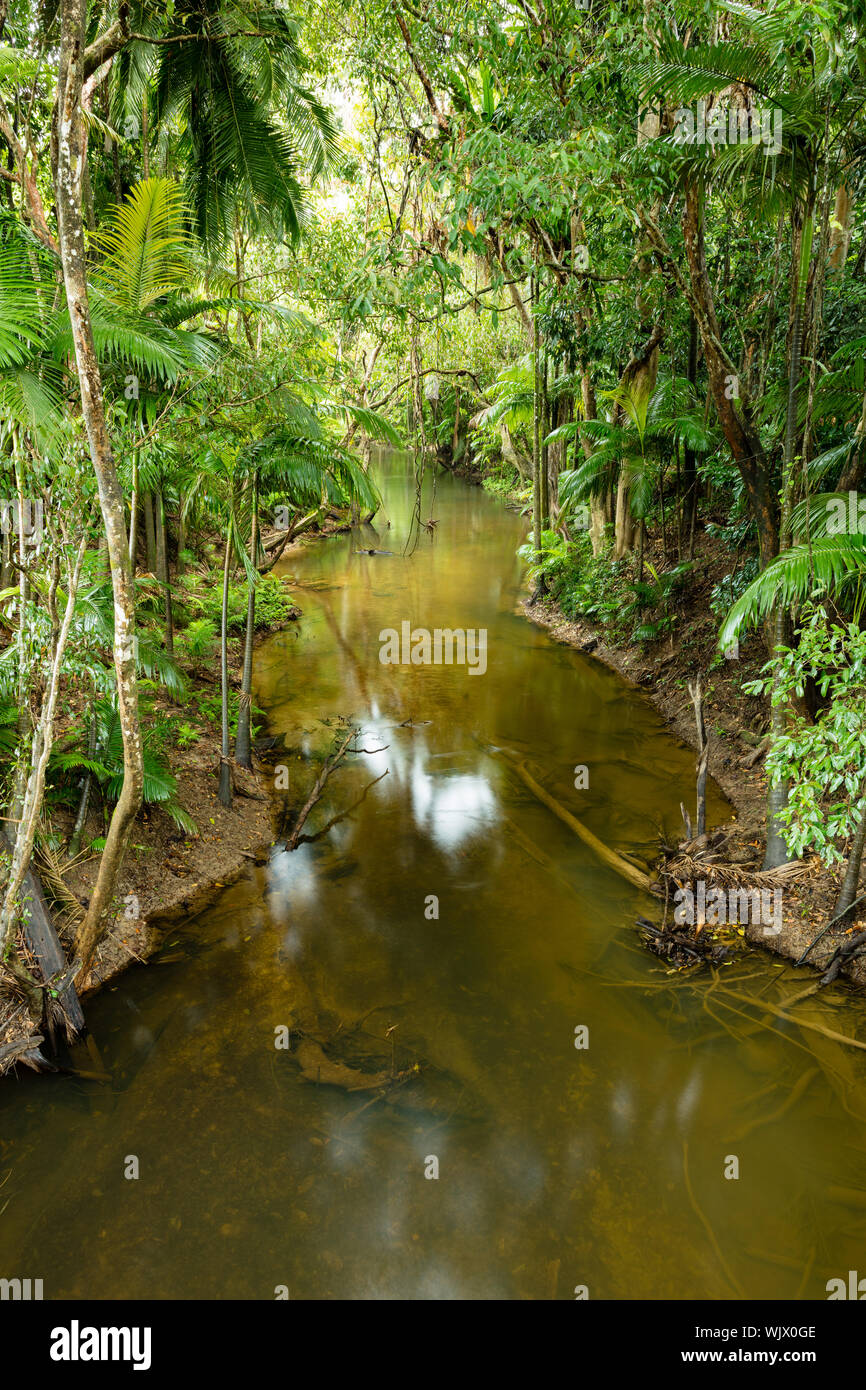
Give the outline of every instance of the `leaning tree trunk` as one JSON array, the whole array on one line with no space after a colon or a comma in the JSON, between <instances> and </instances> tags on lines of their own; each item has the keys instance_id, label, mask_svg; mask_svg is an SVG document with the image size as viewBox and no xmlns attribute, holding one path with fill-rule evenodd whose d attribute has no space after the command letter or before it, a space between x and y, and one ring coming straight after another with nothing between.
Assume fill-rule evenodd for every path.
<instances>
[{"instance_id":1,"label":"leaning tree trunk","mask_svg":"<svg viewBox=\"0 0 866 1390\"><path fill-rule=\"evenodd\" d=\"M80 980L86 980L97 943L103 932L134 819L142 803L143 760L138 711L134 633L135 615L122 491L119 483L105 419L101 376L93 342L86 273L81 184L85 158L86 133L81 106L86 0L61 0L61 48L56 107L56 200L60 251L81 395L82 411L97 485L110 562L114 604L114 660L123 747L124 776L120 798L115 806L86 916L77 933L75 949L82 962Z\"/></svg>"},{"instance_id":2,"label":"leaning tree trunk","mask_svg":"<svg viewBox=\"0 0 866 1390\"><path fill-rule=\"evenodd\" d=\"M252 770L251 727L251 703L253 647L255 628L256 585L249 582L243 667L235 755L237 763L244 768ZM254 477L253 486L250 559L253 566L257 566L259 541L258 510L258 478Z\"/></svg>"},{"instance_id":3,"label":"leaning tree trunk","mask_svg":"<svg viewBox=\"0 0 866 1390\"><path fill-rule=\"evenodd\" d=\"M30 1008L41 1009L41 998L28 987L32 982L27 972L21 971L14 952L14 933L22 909L21 890L30 867L44 795L47 768L54 741L56 708L60 694L65 651L73 619L81 570L86 550L86 535L80 542L75 562L70 562L67 601L62 623L57 634L50 675L45 692L39 719L33 734L30 769L22 805L0 912L0 955L27 992Z\"/></svg>"}]
</instances>

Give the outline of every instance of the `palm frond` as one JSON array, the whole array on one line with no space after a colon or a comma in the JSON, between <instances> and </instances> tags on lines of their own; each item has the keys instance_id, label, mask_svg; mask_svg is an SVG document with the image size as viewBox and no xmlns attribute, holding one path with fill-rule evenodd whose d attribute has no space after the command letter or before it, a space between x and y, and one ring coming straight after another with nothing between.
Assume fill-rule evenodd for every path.
<instances>
[{"instance_id":1,"label":"palm frond","mask_svg":"<svg viewBox=\"0 0 866 1390\"><path fill-rule=\"evenodd\" d=\"M798 545L785 551L767 566L735 603L722 624L718 641L721 648L725 649L748 627L757 624L780 604L786 607L805 602L816 588L821 587L837 593L843 585L866 574L866 536L858 534L842 534L815 539L811 545Z\"/></svg>"}]
</instances>

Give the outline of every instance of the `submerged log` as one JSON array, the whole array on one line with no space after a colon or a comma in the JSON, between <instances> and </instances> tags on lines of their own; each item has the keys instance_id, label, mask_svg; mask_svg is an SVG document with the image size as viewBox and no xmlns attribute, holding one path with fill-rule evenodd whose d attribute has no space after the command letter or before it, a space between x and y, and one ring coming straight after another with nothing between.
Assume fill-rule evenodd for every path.
<instances>
[{"instance_id":1,"label":"submerged log","mask_svg":"<svg viewBox=\"0 0 866 1390\"><path fill-rule=\"evenodd\" d=\"M488 745L491 751L498 753L507 759L528 789L564 823L607 865L633 885L649 893L653 892L653 881L648 874L639 869L620 854L608 847L579 820L537 782L528 770L525 764L507 749Z\"/></svg>"},{"instance_id":2,"label":"submerged log","mask_svg":"<svg viewBox=\"0 0 866 1390\"><path fill-rule=\"evenodd\" d=\"M67 963L64 951L50 915L40 881L32 870L27 869L22 886L22 931L28 947L36 958L46 982L65 974ZM69 980L57 994L72 1031L82 1033L85 1027L84 1015L73 982ZM5 851L11 855L11 849L4 830L0 829L0 852Z\"/></svg>"}]
</instances>

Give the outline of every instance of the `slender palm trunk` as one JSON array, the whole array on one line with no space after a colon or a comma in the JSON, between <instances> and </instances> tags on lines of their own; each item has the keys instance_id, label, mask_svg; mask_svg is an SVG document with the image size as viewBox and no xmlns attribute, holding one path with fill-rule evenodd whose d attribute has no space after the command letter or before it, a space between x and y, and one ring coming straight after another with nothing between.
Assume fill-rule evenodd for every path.
<instances>
[{"instance_id":1,"label":"slender palm trunk","mask_svg":"<svg viewBox=\"0 0 866 1390\"><path fill-rule=\"evenodd\" d=\"M153 499L150 493L146 492L142 498L145 526L146 554L147 572L155 574L157 570L156 547L156 540Z\"/></svg>"},{"instance_id":2,"label":"slender palm trunk","mask_svg":"<svg viewBox=\"0 0 866 1390\"><path fill-rule=\"evenodd\" d=\"M228 597L231 553L231 531L226 539L223 579L221 615L221 751L219 787L219 798L223 805L230 807L232 803L232 777L230 761L228 668L227 642L228 638Z\"/></svg>"},{"instance_id":3,"label":"slender palm trunk","mask_svg":"<svg viewBox=\"0 0 866 1390\"><path fill-rule=\"evenodd\" d=\"M783 463L783 496L780 532L780 552L788 546L792 503L793 471L798 425L797 414L806 296L811 258L814 222L813 209L811 205L807 210L798 242L795 237L794 282L794 309L789 366L787 410ZM789 786L787 780L768 787L767 806L767 838L763 870L781 867L792 859L783 835L784 825L783 814L788 804ZM787 720L784 706L774 701L771 705L770 735L774 745L784 736ZM780 603L775 610L772 621L773 643L774 650L785 642L787 634L786 610ZM777 659L774 676L774 689L780 667Z\"/></svg>"},{"instance_id":4,"label":"slender palm trunk","mask_svg":"<svg viewBox=\"0 0 866 1390\"><path fill-rule=\"evenodd\" d=\"M136 450L133 456L132 481L132 492L130 504L129 548L129 558L130 576L135 577L139 518L139 487L138 464L138 451Z\"/></svg>"},{"instance_id":5,"label":"slender palm trunk","mask_svg":"<svg viewBox=\"0 0 866 1390\"><path fill-rule=\"evenodd\" d=\"M251 727L251 696L256 594L256 585L249 582L243 666L235 756L237 764L252 770ZM252 517L250 551L250 558L254 568L258 560L259 528L258 519L258 477L253 479Z\"/></svg>"},{"instance_id":6,"label":"slender palm trunk","mask_svg":"<svg viewBox=\"0 0 866 1390\"><path fill-rule=\"evenodd\" d=\"M61 0L61 46L57 96L55 160L57 213L60 251L85 423L108 547L114 602L114 660L124 756L124 778L120 797L115 807L86 916L76 936L76 951L82 961L81 978L86 979L98 940L103 933L133 821L141 805L143 786L143 754L139 722L134 637L135 616L123 498L104 414L102 381L93 341L86 274L81 181L85 158L86 135L81 107L86 0Z\"/></svg>"},{"instance_id":7,"label":"slender palm trunk","mask_svg":"<svg viewBox=\"0 0 866 1390\"><path fill-rule=\"evenodd\" d=\"M172 600L167 550L164 501L162 491L158 490L154 496L154 501L156 528L156 542L157 578L163 587L166 651L171 658L174 654L174 637Z\"/></svg>"}]
</instances>

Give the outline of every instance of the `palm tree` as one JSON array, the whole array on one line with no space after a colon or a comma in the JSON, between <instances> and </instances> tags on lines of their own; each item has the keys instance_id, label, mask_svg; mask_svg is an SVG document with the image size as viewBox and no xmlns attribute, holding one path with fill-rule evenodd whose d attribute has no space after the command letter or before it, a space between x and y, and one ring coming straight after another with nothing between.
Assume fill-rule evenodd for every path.
<instances>
[{"instance_id":1,"label":"palm tree","mask_svg":"<svg viewBox=\"0 0 866 1390\"><path fill-rule=\"evenodd\" d=\"M254 585L257 577L253 564L247 553L247 538L245 528L249 477L238 448L211 445L200 462L185 496L182 509L185 520L197 512L218 518L224 538L224 552L222 574L220 642L221 695L221 728L219 798L226 807L231 806L233 789L231 763L228 671L228 609L230 576L237 562L243 566L249 583Z\"/></svg>"},{"instance_id":2,"label":"palm tree","mask_svg":"<svg viewBox=\"0 0 866 1390\"><path fill-rule=\"evenodd\" d=\"M559 479L560 501L565 508L573 509L584 502L613 490L619 470L625 470L631 514L641 522L641 545L637 567L642 553L643 528L658 486L661 490L667 459L682 448L706 455L719 446L719 434L704 423L703 412L689 380L678 377L662 380L649 397L627 385L599 394L599 399L610 399L616 407L613 420L594 419L568 422L549 434L547 442L581 436L595 444L590 453L573 467L562 472Z\"/></svg>"},{"instance_id":3,"label":"palm tree","mask_svg":"<svg viewBox=\"0 0 866 1390\"><path fill-rule=\"evenodd\" d=\"M333 119L302 79L306 65L301 49L297 24L275 0L178 0L167 23L160 11L141 8L138 33L159 41L153 44L132 40L124 49L114 70L113 116L120 128L130 119L140 128L144 114L164 169L178 168L196 235L209 250L226 244L237 221L296 239L305 212L302 179L314 178L334 154L337 137Z\"/></svg>"}]
</instances>

